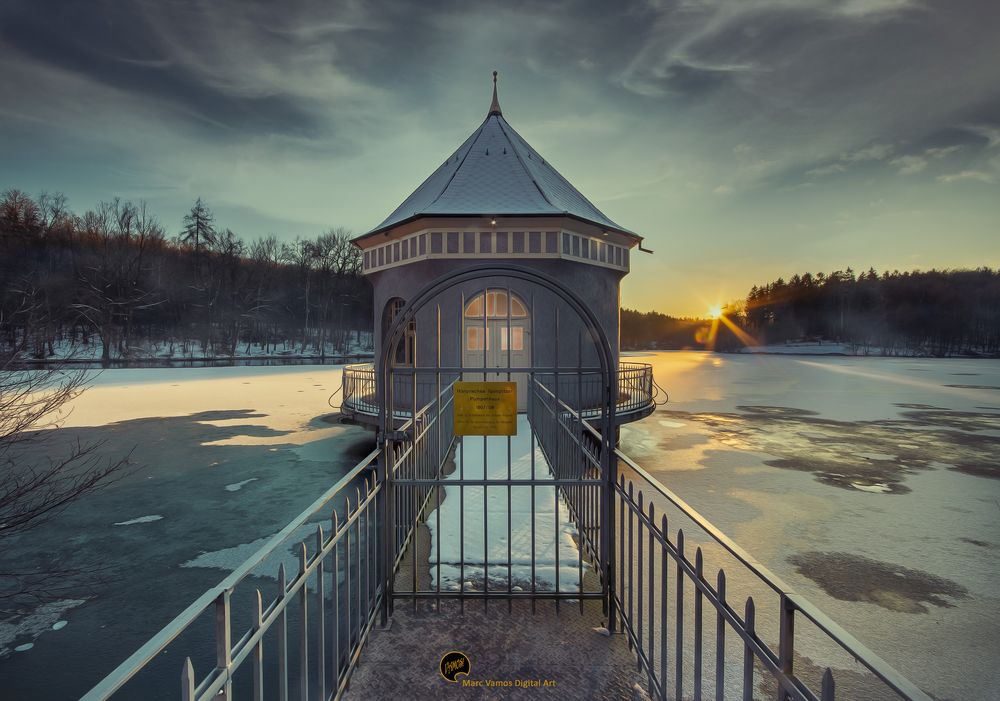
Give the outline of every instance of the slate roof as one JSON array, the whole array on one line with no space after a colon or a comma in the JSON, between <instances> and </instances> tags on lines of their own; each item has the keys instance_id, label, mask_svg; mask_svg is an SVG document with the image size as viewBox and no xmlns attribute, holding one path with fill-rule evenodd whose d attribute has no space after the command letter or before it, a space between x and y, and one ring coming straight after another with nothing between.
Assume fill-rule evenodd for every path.
<instances>
[{"instance_id":1,"label":"slate roof","mask_svg":"<svg viewBox=\"0 0 1000 701\"><path fill-rule=\"evenodd\" d=\"M480 127L400 205L379 225L358 239L376 234L414 218L426 216L518 216L568 216L639 238L637 234L614 223L579 192L524 140L505 120L494 97L490 113Z\"/></svg>"}]
</instances>

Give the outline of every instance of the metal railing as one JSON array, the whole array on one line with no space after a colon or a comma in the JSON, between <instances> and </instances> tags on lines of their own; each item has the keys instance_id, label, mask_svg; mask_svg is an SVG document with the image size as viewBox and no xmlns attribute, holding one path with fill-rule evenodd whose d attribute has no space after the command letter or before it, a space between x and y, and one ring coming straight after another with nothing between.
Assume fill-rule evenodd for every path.
<instances>
[{"instance_id":1,"label":"metal railing","mask_svg":"<svg viewBox=\"0 0 1000 701\"><path fill-rule=\"evenodd\" d=\"M202 624L206 616L214 622L214 665L199 679L190 655L184 659L179 697L185 700L232 699L237 672L249 668L249 673L241 677L243 697L288 699L290 684L294 695L306 698L311 687L321 699L342 693L363 644L374 623L384 589L376 547L380 511L384 508L381 483L371 474L380 452L373 451L221 582L200 597L83 697L84 701L106 699L130 682L176 640ZM283 561L278 567L276 596L267 603L260 589L255 589L253 610L242 618L252 621L243 634L233 641L233 594L250 576L261 576L257 569L278 554L298 530L316 524L312 551L305 539L297 548L298 568L290 580ZM323 524L314 522L317 514L329 513L329 535L324 534ZM264 635L274 633L273 645L264 650ZM273 678L265 679L265 667L273 671ZM289 626L293 628L293 643L289 646ZM273 655L265 659L265 650Z\"/></svg>"},{"instance_id":2,"label":"metal railing","mask_svg":"<svg viewBox=\"0 0 1000 701\"><path fill-rule=\"evenodd\" d=\"M394 597L418 592L418 573L421 566L417 561L419 548L414 545L413 540L418 528L426 519L431 500L435 498L434 509L440 519L441 493L441 479L456 442L453 427L453 414L450 410L453 402L453 389L455 380L441 382L439 373L434 385L436 396L419 411L415 422L407 422L397 431L386 437L385 447L388 463L388 486L392 508L385 516L388 530L394 534L394 538L386 544L393 559L392 576L388 581L387 614L391 613ZM394 392L406 388L412 394L406 398L415 403L417 390L431 384L411 381L408 388L394 387ZM394 575L401 570L408 552L410 556L409 578L400 579ZM390 397L390 408L394 398Z\"/></svg>"},{"instance_id":3,"label":"metal railing","mask_svg":"<svg viewBox=\"0 0 1000 701\"><path fill-rule=\"evenodd\" d=\"M600 560L601 500L604 478L601 468L601 444L599 432L587 430L584 418L548 386L559 387L564 391L569 390L571 402L574 398L572 388L543 376L534 378L532 389L530 419L533 435L537 436L538 443L557 480L581 539L586 554L599 577L603 580L603 572L599 565ZM580 393L584 378L576 383L576 391Z\"/></svg>"},{"instance_id":4,"label":"metal railing","mask_svg":"<svg viewBox=\"0 0 1000 701\"><path fill-rule=\"evenodd\" d=\"M207 591L83 697L84 701L106 700L129 683L175 641L211 619L215 663L200 679L190 655L184 659L181 674L180 698L184 701L229 700L238 697L287 699L291 697L339 699L380 612L386 613L392 578L412 537L414 518L393 522L394 539L381 538L390 514L406 513L413 495L394 489L388 498L385 478L377 475L384 452L377 448L214 588ZM251 621L239 639L233 640L234 592L251 577L263 576L259 569L278 556L300 529L316 524L314 536L297 545L298 569L290 579L283 562L278 565L276 597L266 602L261 590L255 588L249 598L252 610L242 618ZM449 413L436 412L434 399L398 428L401 434L416 435L416 442L395 445L393 467L401 475L437 452L437 444L423 439L432 433L436 436ZM328 536L316 514L329 513ZM274 637L265 650L266 635Z\"/></svg>"},{"instance_id":5,"label":"metal railing","mask_svg":"<svg viewBox=\"0 0 1000 701\"><path fill-rule=\"evenodd\" d=\"M489 474L484 447L483 477L461 475L462 465L447 465L461 444L453 434L453 375L436 374L433 397L412 418L396 422L383 443L224 580L188 607L85 696L85 701L108 698L158 659L175 641L184 648L180 695L185 701L242 698L340 698L376 620L390 616L394 599L483 599L554 599L556 604L602 598L610 630L623 633L654 698L831 701L835 698L899 698L929 701L926 695L756 560L619 449L608 460L600 432L589 422L581 395L588 380L584 369L532 373L530 410L531 478L510 475L510 438L506 475ZM493 560L486 547L482 563L465 551L459 558L459 588L441 591L442 485L457 487L459 504L465 503L465 489L481 490L483 541L488 542L487 490L507 490L506 559ZM554 586L536 586L534 494L541 488L565 503L581 547L572 562L560 562L559 547L554 548ZM276 595L267 602L259 588L239 589L304 529L315 525L315 535L297 545L298 567L290 579L283 563L278 569ZM531 489L531 556L510 552L511 489ZM213 653L194 664L190 632L206 622ZM436 561L416 546L417 529L436 517ZM530 567L530 586L520 587L511 576L517 562ZM536 444L552 474L535 475ZM468 570L482 570L482 585L467 589ZM417 389L430 383L409 381L409 406L417 404ZM232 637L238 612L248 624L238 639ZM554 534L566 523L554 501ZM569 566L577 583L560 582L560 571ZM468 524L460 519L457 533L463 548ZM456 480L442 481L448 468L457 470ZM429 568L436 583L421 583ZM316 514L326 514L327 534ZM833 668L848 670L835 680Z\"/></svg>"},{"instance_id":6,"label":"metal railing","mask_svg":"<svg viewBox=\"0 0 1000 701\"><path fill-rule=\"evenodd\" d=\"M376 392L376 377L373 363L364 363L344 366L342 373L342 407L357 412L377 415L379 410Z\"/></svg>"},{"instance_id":7,"label":"metal railing","mask_svg":"<svg viewBox=\"0 0 1000 701\"><path fill-rule=\"evenodd\" d=\"M618 384L617 413L621 415L644 410L652 407L654 400L654 386L652 365L644 363L620 362L618 368Z\"/></svg>"},{"instance_id":8,"label":"metal railing","mask_svg":"<svg viewBox=\"0 0 1000 701\"><path fill-rule=\"evenodd\" d=\"M658 699L742 698L747 701L761 697L800 701L834 701L836 685L831 662L836 659L839 667L857 667L843 677L846 684L838 698L861 699L901 698L930 701L925 694L760 563L625 454L615 450L621 473L613 488L617 527L617 559L614 564L613 609L641 670L646 673L650 695ZM667 509L675 519L689 526L688 541L695 540L693 562L682 527L671 541ZM717 567L714 587L707 575L709 559L733 562L729 572ZM705 613L706 606L715 611L709 620ZM810 661L822 657L825 664Z\"/></svg>"},{"instance_id":9,"label":"metal railing","mask_svg":"<svg viewBox=\"0 0 1000 701\"><path fill-rule=\"evenodd\" d=\"M632 414L646 414L654 408L656 390L651 365L644 363L621 362L618 368L618 417L628 417ZM352 412L374 416L378 415L379 409L376 391L376 377L373 364L365 363L345 366L343 370L342 387L342 408ZM599 395L599 378L593 377L590 381L593 387L584 387L581 399ZM600 409L592 408L583 411L584 418L594 418L600 415ZM471 373L475 368L467 368Z\"/></svg>"},{"instance_id":10,"label":"metal railing","mask_svg":"<svg viewBox=\"0 0 1000 701\"><path fill-rule=\"evenodd\" d=\"M585 544L596 537L597 515L589 511L591 519L577 517L584 512L573 505L597 502L603 486L599 471L586 474L556 469L547 455L559 453L556 444L566 444L565 456L570 457L569 439L578 433L544 396L537 397L528 416L546 416L548 421L530 421L531 431L513 436L454 437L451 388L460 375L446 374L445 394L440 403L441 415L435 407L409 436L397 431L386 443L392 465L390 487L394 511L391 517L394 528L409 535L410 541L399 540L400 566L391 585L391 600L433 601L439 608L441 600L456 599L463 607L468 600L481 600L486 607L490 600L512 601L549 599L560 602L602 598L601 584L586 576L596 555L589 546L590 562L559 539L565 527L584 537ZM404 375L415 378L404 388L393 383L393 393L433 384L419 376L441 374L436 370L407 369ZM429 553L412 546L412 537L418 528L428 528ZM442 504L446 495L450 514L442 516ZM467 519L473 513L478 526L471 530ZM512 544L520 539L526 544L520 552ZM395 407L396 397L391 398L385 411ZM552 514L550 519L540 519L542 511ZM570 519L565 518L564 505L570 512Z\"/></svg>"}]
</instances>

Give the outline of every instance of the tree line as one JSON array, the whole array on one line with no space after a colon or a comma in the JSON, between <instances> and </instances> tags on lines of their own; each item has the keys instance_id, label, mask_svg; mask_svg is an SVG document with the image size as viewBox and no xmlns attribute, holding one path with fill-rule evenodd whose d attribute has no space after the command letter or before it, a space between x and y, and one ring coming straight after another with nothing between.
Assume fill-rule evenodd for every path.
<instances>
[{"instance_id":1,"label":"tree line","mask_svg":"<svg viewBox=\"0 0 1000 701\"><path fill-rule=\"evenodd\" d=\"M985 267L972 270L941 270L877 273L873 268L857 276L853 270L797 275L752 288L746 300L742 316L747 330L763 343L779 343L799 339L830 339L851 345L856 353L885 355L914 354L935 356L1000 354L1000 271Z\"/></svg>"},{"instance_id":2,"label":"tree line","mask_svg":"<svg viewBox=\"0 0 1000 701\"><path fill-rule=\"evenodd\" d=\"M643 313L623 308L621 315L621 344L624 349L673 349L710 347L719 350L737 350L747 344L763 345L802 342L834 341L846 345L849 351L860 354L949 356L956 355L1000 355L1000 272L986 267L972 270L887 271L880 274L873 269L858 275L852 270L798 274L753 287L745 299L729 304L724 311L725 318L742 332L737 335L725 322L715 324L709 319L679 319L655 312Z\"/></svg>"},{"instance_id":3,"label":"tree line","mask_svg":"<svg viewBox=\"0 0 1000 701\"><path fill-rule=\"evenodd\" d=\"M346 353L370 341L372 290L361 274L361 258L345 228L333 228L313 238L282 242L273 234L247 242L230 229L218 226L211 210L199 197L173 236L144 203L116 199L102 202L80 215L69 210L65 195L45 193L33 198L13 188L0 195L0 351L26 358L45 359L75 353L98 358L104 363L148 357L231 357L241 354L301 354L325 356Z\"/></svg>"},{"instance_id":4,"label":"tree line","mask_svg":"<svg viewBox=\"0 0 1000 701\"><path fill-rule=\"evenodd\" d=\"M688 349L703 348L709 324L705 319L693 318L678 318L654 311L644 312L623 308L620 313L620 343L623 350Z\"/></svg>"}]
</instances>

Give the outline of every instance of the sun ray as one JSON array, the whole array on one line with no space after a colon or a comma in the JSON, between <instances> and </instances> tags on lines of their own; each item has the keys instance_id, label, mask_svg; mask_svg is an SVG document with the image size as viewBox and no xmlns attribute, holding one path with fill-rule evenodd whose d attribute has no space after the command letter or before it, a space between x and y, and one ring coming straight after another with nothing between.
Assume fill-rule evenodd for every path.
<instances>
[{"instance_id":1,"label":"sun ray","mask_svg":"<svg viewBox=\"0 0 1000 701\"><path fill-rule=\"evenodd\" d=\"M746 346L754 346L759 345L759 341L740 328L723 314L719 317L718 321L720 321Z\"/></svg>"}]
</instances>

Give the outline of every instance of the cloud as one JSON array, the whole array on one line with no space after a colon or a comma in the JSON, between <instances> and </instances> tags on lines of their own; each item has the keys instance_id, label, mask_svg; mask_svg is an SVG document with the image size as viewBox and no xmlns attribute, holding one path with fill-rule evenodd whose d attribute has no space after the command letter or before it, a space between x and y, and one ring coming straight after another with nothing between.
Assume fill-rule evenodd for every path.
<instances>
[{"instance_id":1,"label":"cloud","mask_svg":"<svg viewBox=\"0 0 1000 701\"><path fill-rule=\"evenodd\" d=\"M812 176L818 176L820 177L833 174L846 172L848 168L842 163L832 163L827 165L811 169L805 174Z\"/></svg>"},{"instance_id":2,"label":"cloud","mask_svg":"<svg viewBox=\"0 0 1000 701\"><path fill-rule=\"evenodd\" d=\"M995 182L994 176L986 172L967 170L957 173L938 176L937 181L944 183L951 183L969 180L973 180L991 184Z\"/></svg>"},{"instance_id":3,"label":"cloud","mask_svg":"<svg viewBox=\"0 0 1000 701\"><path fill-rule=\"evenodd\" d=\"M877 161L886 159L893 151L892 145L884 144L873 144L864 148L845 154L841 158L842 161L850 163L870 161Z\"/></svg>"},{"instance_id":4,"label":"cloud","mask_svg":"<svg viewBox=\"0 0 1000 701\"><path fill-rule=\"evenodd\" d=\"M986 139L988 148L993 148L1000 145L1000 127L988 125L971 125L966 127L966 130L982 138Z\"/></svg>"},{"instance_id":5,"label":"cloud","mask_svg":"<svg viewBox=\"0 0 1000 701\"><path fill-rule=\"evenodd\" d=\"M8 0L0 4L0 94L13 97L0 105L0 180L29 189L66 189L78 207L110 195L149 196L164 220L176 221L194 195L204 195L217 210L250 212L232 226L248 236L273 230L294 235L330 222L362 229L388 213L478 125L490 100L490 70L500 69L501 103L510 122L575 184L625 225L654 230L667 214L681 220L716 216L720 194L752 192L778 232L784 225L769 198L791 189L825 203L843 197L858 182L869 192L905 170L933 184L938 174L992 173L1000 122L1000 78L994 50L996 4L991 0L937 3L890 0L567 0L480 5L452 0L428 0L418 6L404 0L299 0L287 5L261 0L216 0L212 2Z\"/></svg>"},{"instance_id":6,"label":"cloud","mask_svg":"<svg viewBox=\"0 0 1000 701\"><path fill-rule=\"evenodd\" d=\"M718 195L730 195L733 191L733 187L727 184L723 184L714 188L712 192Z\"/></svg>"},{"instance_id":7,"label":"cloud","mask_svg":"<svg viewBox=\"0 0 1000 701\"><path fill-rule=\"evenodd\" d=\"M890 165L897 168L899 173L903 175L910 175L918 173L924 170L928 164L927 160L919 156L907 155L891 160Z\"/></svg>"},{"instance_id":8,"label":"cloud","mask_svg":"<svg viewBox=\"0 0 1000 701\"><path fill-rule=\"evenodd\" d=\"M926 155L931 158L938 159L946 157L962 149L962 145L954 145L946 147L940 147L928 148L925 152Z\"/></svg>"},{"instance_id":9,"label":"cloud","mask_svg":"<svg viewBox=\"0 0 1000 701\"><path fill-rule=\"evenodd\" d=\"M806 171L806 175L820 177L834 174L847 172L854 164L875 161L883 161L893 153L893 147L887 144L877 143L865 147L841 154L838 161L814 168Z\"/></svg>"}]
</instances>

